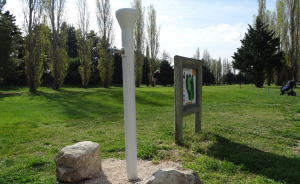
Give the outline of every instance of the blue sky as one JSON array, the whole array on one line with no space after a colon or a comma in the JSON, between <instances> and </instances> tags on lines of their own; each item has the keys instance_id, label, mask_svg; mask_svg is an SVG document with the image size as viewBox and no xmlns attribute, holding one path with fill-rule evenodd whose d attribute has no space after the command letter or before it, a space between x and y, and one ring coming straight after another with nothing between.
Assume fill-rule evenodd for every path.
<instances>
[{"instance_id":1,"label":"blue sky","mask_svg":"<svg viewBox=\"0 0 300 184\"><path fill-rule=\"evenodd\" d=\"M201 59L204 49L208 50L212 58L216 59L220 58L228 58L231 62L231 57L241 45L240 41L243 37L248 28L248 24L252 24L253 20L253 15L257 14L258 5L256 0L222 0L217 1L213 0L142 0L143 6L147 7L152 3L157 11L157 23L161 26L160 41L160 51L164 50L171 54L171 56L178 55L188 57L192 57L198 47L200 48ZM22 18L21 9L19 4L19 0L8 0L7 4L3 9L10 10L17 18L18 24L21 25ZM76 25L77 20L76 0L67 0L67 12L66 21ZM121 8L130 8L132 0L111 0L111 3L113 12ZM96 23L95 12L95 0L88 0L91 16L91 20L90 24L92 29L97 31L98 27ZM115 45L121 48L121 30L115 18ZM276 0L267 0L267 9L274 11L276 3Z\"/></svg>"}]
</instances>

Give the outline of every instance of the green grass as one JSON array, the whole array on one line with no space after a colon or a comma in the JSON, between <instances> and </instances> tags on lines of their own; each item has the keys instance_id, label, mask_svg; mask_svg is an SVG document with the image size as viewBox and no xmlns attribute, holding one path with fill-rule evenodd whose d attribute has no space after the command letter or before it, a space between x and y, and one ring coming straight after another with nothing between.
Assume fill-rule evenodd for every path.
<instances>
[{"instance_id":1,"label":"green grass","mask_svg":"<svg viewBox=\"0 0 300 184\"><path fill-rule=\"evenodd\" d=\"M154 163L158 163L164 160L182 161L184 167L197 171L202 181L208 183L300 183L300 102L298 96L279 95L279 87L272 86L268 95L267 88L256 88L252 85L243 85L240 90L239 85L225 86L203 86L202 133L198 134L194 133L194 115L183 117L183 146L174 145L174 87L148 88L144 86L136 89L136 110L137 124L138 156L143 159L150 159ZM100 144L100 155L102 159L112 158L125 159L125 146L123 98L122 88L118 86L113 86L109 89L93 86L85 90L79 86L67 86L55 91L48 87L40 87L36 93L32 94L28 92L28 88L20 87L0 87L0 183L56 183L54 158L63 147L82 141L92 141ZM300 90L295 90L300 96Z\"/></svg>"}]
</instances>

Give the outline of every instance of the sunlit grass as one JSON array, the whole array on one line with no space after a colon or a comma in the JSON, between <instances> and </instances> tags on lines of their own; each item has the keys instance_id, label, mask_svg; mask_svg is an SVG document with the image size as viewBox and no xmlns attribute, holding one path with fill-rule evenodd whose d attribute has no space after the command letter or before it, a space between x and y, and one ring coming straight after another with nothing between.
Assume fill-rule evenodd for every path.
<instances>
[{"instance_id":1,"label":"sunlit grass","mask_svg":"<svg viewBox=\"0 0 300 184\"><path fill-rule=\"evenodd\" d=\"M268 92L267 88L256 88L252 85L243 85L241 90L238 85L231 86L203 86L202 133L198 134L194 133L194 115L184 117L183 133L184 145L180 147L174 144L174 87L148 88L144 86L136 89L136 110L137 124L138 154L142 159L150 159L155 163L165 160L181 161L186 168L191 168L198 172L201 180L206 183L300 183L300 154L300 114L299 97L279 96L279 87L272 86ZM63 147L82 141L89 140L100 144L100 155L102 159L111 158L125 159L125 155L123 95L122 87L113 86L109 89L93 86L85 90L79 86L67 86L55 91L48 87L38 88L38 92L32 94L28 92L28 88L18 87L12 87L0 88L0 183L13 183L36 182L51 183L56 182L54 158ZM300 96L300 90L295 90Z\"/></svg>"}]
</instances>

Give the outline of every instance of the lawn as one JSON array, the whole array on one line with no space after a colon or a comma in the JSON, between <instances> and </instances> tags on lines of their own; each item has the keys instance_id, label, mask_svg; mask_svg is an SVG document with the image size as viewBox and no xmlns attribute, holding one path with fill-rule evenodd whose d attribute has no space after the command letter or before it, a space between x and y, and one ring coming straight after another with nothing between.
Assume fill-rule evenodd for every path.
<instances>
[{"instance_id":1,"label":"lawn","mask_svg":"<svg viewBox=\"0 0 300 184\"><path fill-rule=\"evenodd\" d=\"M279 95L279 87L274 86L270 87L269 95L267 88L256 88L252 85L243 85L241 90L238 85L203 86L202 133L198 134L194 133L194 115L183 117L183 146L174 145L174 87L148 88L144 86L136 89L136 105L138 152L138 156L143 159L149 159L156 164L164 160L181 161L184 167L197 171L201 180L206 183L300 183L300 102L298 96ZM32 94L28 92L28 88L20 87L0 87L0 183L56 183L54 158L63 147L82 141L92 141L100 144L100 155L102 159L112 158L125 159L125 142L123 108L123 94L122 87L112 86L108 89L96 86L90 86L87 90L79 86L66 86L57 91L55 91L48 87L40 87L36 93ZM296 91L300 97L300 91L296 87Z\"/></svg>"}]
</instances>

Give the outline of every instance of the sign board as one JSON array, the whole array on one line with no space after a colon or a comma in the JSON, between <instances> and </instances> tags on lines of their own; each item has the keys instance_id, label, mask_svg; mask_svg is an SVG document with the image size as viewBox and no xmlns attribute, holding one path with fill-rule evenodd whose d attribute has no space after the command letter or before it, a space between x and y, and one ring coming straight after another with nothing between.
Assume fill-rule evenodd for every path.
<instances>
[{"instance_id":1,"label":"sign board","mask_svg":"<svg viewBox=\"0 0 300 184\"><path fill-rule=\"evenodd\" d=\"M183 116L189 115L191 114L195 114L195 132L201 132L201 119L202 97L202 65L203 61L185 57L179 56L174 56L174 77L175 111L175 144L182 144L182 136L183 138L182 132Z\"/></svg>"},{"instance_id":2,"label":"sign board","mask_svg":"<svg viewBox=\"0 0 300 184\"><path fill-rule=\"evenodd\" d=\"M195 104L196 102L196 83L197 79L196 72L197 70L195 69L183 68L183 106L189 105L191 104Z\"/></svg>"}]
</instances>

